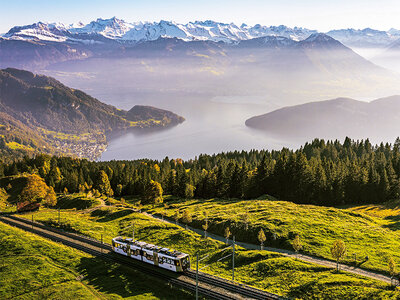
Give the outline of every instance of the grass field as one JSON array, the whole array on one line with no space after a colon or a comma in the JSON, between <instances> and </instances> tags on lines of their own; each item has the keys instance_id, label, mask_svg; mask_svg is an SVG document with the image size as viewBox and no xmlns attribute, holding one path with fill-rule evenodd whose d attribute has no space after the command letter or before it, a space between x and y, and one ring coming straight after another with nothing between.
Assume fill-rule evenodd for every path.
<instances>
[{"instance_id":1,"label":"grass field","mask_svg":"<svg viewBox=\"0 0 400 300\"><path fill-rule=\"evenodd\" d=\"M73 249L41 238L4 224L0 222L0 299L119 299L123 298L134 299L193 299L191 295L183 291L169 287L164 282L146 276L129 268L93 257Z\"/></svg>"},{"instance_id":2,"label":"grass field","mask_svg":"<svg viewBox=\"0 0 400 300\"><path fill-rule=\"evenodd\" d=\"M267 239L264 244L268 246L293 250L292 243L295 236L299 234L303 247L303 252L321 257L331 259L330 248L336 239L343 239L348 249L345 262L353 264L357 258L357 265L367 268L387 272L387 258L392 256L399 265L400 263L400 211L392 208L378 208L373 206L348 209L341 209L308 205L298 205L290 202L280 201L270 198L262 200L252 200L248 201L212 199L207 201L201 200L176 201L168 202L167 206L163 205L153 208L149 207L150 212L158 214L164 213L170 219L178 210L182 216L183 210L188 210L193 219L191 225L200 229L205 222L205 215L207 211L210 232L223 235L225 228L229 226L238 241L259 244L257 235L261 228L265 231ZM243 215L247 214L248 218L247 223ZM373 211L381 213L373 215Z\"/></svg>"},{"instance_id":3,"label":"grass field","mask_svg":"<svg viewBox=\"0 0 400 300\"><path fill-rule=\"evenodd\" d=\"M89 198L87 197L83 194L69 194L67 195L60 195L57 200L57 204L54 208L67 209L72 209L74 208L78 210L86 209L94 207L101 204L100 200L93 198Z\"/></svg>"},{"instance_id":4,"label":"grass field","mask_svg":"<svg viewBox=\"0 0 400 300\"><path fill-rule=\"evenodd\" d=\"M278 294L300 299L394 299L400 297L400 293L388 285L356 275L344 273L337 273L330 269L307 263L266 251L249 251L242 249L237 249L235 268L236 279L241 282L253 285ZM202 255L206 253L210 254L209 258L204 261L204 264L215 262L204 271L227 278L231 278L231 260L215 263L217 259L229 253L229 249L221 252L217 250L226 247L223 243L205 239L176 225L161 222L140 213L135 213L128 209L116 208L101 208L93 211L89 214L72 210L61 210L61 223L58 225L58 214L56 210L47 209L34 213L34 219L53 226L59 226L68 230L78 232L99 239L102 233L105 241L110 242L111 238L120 235L130 236L132 231L131 225L135 223L135 238L162 246L167 246L188 253L192 256L199 250ZM31 214L22 215L30 220Z\"/></svg>"}]
</instances>

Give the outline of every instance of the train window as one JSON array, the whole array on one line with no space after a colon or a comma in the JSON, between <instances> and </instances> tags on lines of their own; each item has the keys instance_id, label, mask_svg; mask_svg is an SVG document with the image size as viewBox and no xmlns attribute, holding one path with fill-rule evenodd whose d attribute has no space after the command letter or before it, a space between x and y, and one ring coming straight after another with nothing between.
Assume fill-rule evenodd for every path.
<instances>
[{"instance_id":1,"label":"train window","mask_svg":"<svg viewBox=\"0 0 400 300\"><path fill-rule=\"evenodd\" d=\"M180 266L180 261L178 260L176 260L176 265L179 266Z\"/></svg>"}]
</instances>

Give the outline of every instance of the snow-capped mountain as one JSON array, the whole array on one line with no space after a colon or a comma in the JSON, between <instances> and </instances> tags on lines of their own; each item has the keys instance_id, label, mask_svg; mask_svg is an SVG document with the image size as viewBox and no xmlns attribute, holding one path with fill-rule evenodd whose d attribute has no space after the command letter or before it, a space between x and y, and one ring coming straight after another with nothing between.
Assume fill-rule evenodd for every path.
<instances>
[{"instance_id":1,"label":"snow-capped mountain","mask_svg":"<svg viewBox=\"0 0 400 300\"><path fill-rule=\"evenodd\" d=\"M136 26L142 26L142 23L131 24L114 17L110 19L102 19L100 18L95 21L90 22L89 24L77 27L72 26L68 29L69 33L78 36L82 34L89 35L97 35L95 34L101 35L107 38L114 39L121 39L125 34Z\"/></svg>"},{"instance_id":2,"label":"snow-capped mountain","mask_svg":"<svg viewBox=\"0 0 400 300\"><path fill-rule=\"evenodd\" d=\"M332 30L327 33L330 36L338 40L347 46L352 47L386 47L395 41L400 38L400 31L395 29L391 29L388 31L383 31L375 30L370 28L366 28L361 30L351 29Z\"/></svg>"},{"instance_id":3,"label":"snow-capped mountain","mask_svg":"<svg viewBox=\"0 0 400 300\"><path fill-rule=\"evenodd\" d=\"M99 37L122 42L139 42L156 40L161 37L172 38L178 38L186 41L201 40L230 43L239 41L268 36L282 36L297 41L303 40L316 31L298 27L292 28L284 26L272 26L268 27L259 25L249 26L245 24L238 26L233 23L229 24L210 21L199 21L182 24L170 21L129 23L114 17L110 19L98 19L86 25L80 23L76 24L66 25L59 23L44 23L40 22L25 26L18 26L13 28L3 36L4 38L22 40L41 40L57 42L75 42L81 40L88 40L89 37L94 40L98 40Z\"/></svg>"},{"instance_id":4,"label":"snow-capped mountain","mask_svg":"<svg viewBox=\"0 0 400 300\"><path fill-rule=\"evenodd\" d=\"M7 32L3 37L8 38L19 40L24 40L37 39L47 41L65 42L67 40L68 32L68 27L63 24L59 23L46 23L38 22L31 25L22 26L18 26L14 27Z\"/></svg>"},{"instance_id":5,"label":"snow-capped mountain","mask_svg":"<svg viewBox=\"0 0 400 300\"><path fill-rule=\"evenodd\" d=\"M289 28L289 27L283 25L277 26L272 26L268 27L266 26L256 25L252 27L248 26L244 24L240 28L247 30L252 37L275 36L279 36L288 38L295 41L300 41L305 39L314 33L317 33L317 30L312 30L300 27Z\"/></svg>"},{"instance_id":6,"label":"snow-capped mountain","mask_svg":"<svg viewBox=\"0 0 400 300\"><path fill-rule=\"evenodd\" d=\"M55 42L81 42L85 43L114 41L124 43L133 43L157 40L161 37L168 38L178 38L185 41L206 41L236 43L240 41L269 36L284 37L294 41L302 41L319 31L298 27L291 28L283 25L277 26L263 26L259 24L254 26L229 24L212 21L198 21L182 24L170 21L130 23L114 17L110 19L98 19L85 25L81 23L66 25L59 23L47 23L39 22L31 25L14 27L2 37L14 40L37 40ZM382 31L367 28L362 30L349 29L331 30L327 34L349 47L386 47L400 38L400 30L393 29Z\"/></svg>"}]
</instances>

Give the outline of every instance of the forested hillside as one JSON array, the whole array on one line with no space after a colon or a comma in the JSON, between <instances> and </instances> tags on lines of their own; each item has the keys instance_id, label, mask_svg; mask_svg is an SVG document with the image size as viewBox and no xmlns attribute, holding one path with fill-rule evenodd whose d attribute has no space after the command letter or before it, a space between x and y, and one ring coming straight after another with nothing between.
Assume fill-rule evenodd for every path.
<instances>
[{"instance_id":1,"label":"forested hillside","mask_svg":"<svg viewBox=\"0 0 400 300\"><path fill-rule=\"evenodd\" d=\"M8 68L0 71L0 152L4 158L19 158L24 155L41 152L55 154L65 153L92 159L106 148L106 135L112 131L119 131L134 128L150 128L165 127L178 124L184 121L184 118L168 111L146 106L135 106L129 111L120 110L113 106L105 104L81 91L70 88L50 77L34 74L27 71Z\"/></svg>"},{"instance_id":2,"label":"forested hillside","mask_svg":"<svg viewBox=\"0 0 400 300\"><path fill-rule=\"evenodd\" d=\"M32 158L26 158L16 163L0 165L0 176L15 175L24 172L40 174L49 186L60 192L66 188L71 192L95 189L104 194L114 194L118 196L131 195L144 196L148 187L156 182L160 183L164 193L187 198L237 198L248 199L268 194L280 199L301 203L308 203L327 206L360 203L380 203L399 197L400 191L399 177L400 173L400 138L393 145L385 144L374 146L368 140L356 141L346 138L345 142L333 141L315 140L294 151L285 148L279 151L259 150L223 153L215 155L201 155L196 159L187 161L166 158L162 161L146 160L99 162L90 162L86 160L42 155Z\"/></svg>"}]
</instances>

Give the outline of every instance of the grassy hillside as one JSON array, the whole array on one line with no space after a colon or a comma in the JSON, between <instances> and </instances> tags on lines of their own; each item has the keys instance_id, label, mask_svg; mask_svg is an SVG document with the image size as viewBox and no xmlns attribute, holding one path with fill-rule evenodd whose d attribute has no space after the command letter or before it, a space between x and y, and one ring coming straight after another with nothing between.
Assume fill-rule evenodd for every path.
<instances>
[{"instance_id":1,"label":"grassy hillside","mask_svg":"<svg viewBox=\"0 0 400 300\"><path fill-rule=\"evenodd\" d=\"M351 274L337 273L330 269L307 263L266 251L249 251L242 249L238 249L236 259L236 280L276 293L302 299L353 299L357 295L358 299L386 298L391 299L400 295L386 284ZM135 213L128 209L123 209L104 207L88 213L66 210L61 210L61 223L58 225L58 211L50 209L45 209L34 213L34 219L53 226L58 226L68 230L78 232L99 239L101 235L110 243L111 238L120 235L131 236L132 230L131 225L135 225L135 238L182 251L188 253L192 256L199 250L201 255L206 253L210 254L209 258L202 262L201 265L213 262L224 255L228 254L229 249L222 253L217 250L226 247L223 243L205 239L176 225L165 223L139 213ZM231 263L229 259L214 265L204 270L231 279ZM32 214L26 214L22 216L30 220Z\"/></svg>"},{"instance_id":2,"label":"grassy hillside","mask_svg":"<svg viewBox=\"0 0 400 300\"><path fill-rule=\"evenodd\" d=\"M0 254L2 258L0 262L0 299L119 299L123 298L136 299L191 299L192 296L180 290L169 287L164 283L156 279L148 277L129 268L93 257L68 247L44 239L4 224L0 222Z\"/></svg>"},{"instance_id":3,"label":"grassy hillside","mask_svg":"<svg viewBox=\"0 0 400 300\"><path fill-rule=\"evenodd\" d=\"M57 202L56 208L65 209L75 209L79 210L91 208L101 204L100 200L94 198L88 197L82 194L74 194L70 195L62 195L58 197Z\"/></svg>"},{"instance_id":4,"label":"grassy hillside","mask_svg":"<svg viewBox=\"0 0 400 300\"><path fill-rule=\"evenodd\" d=\"M222 235L226 226L230 227L237 240L255 244L259 244L257 236L260 229L264 229L267 239L264 245L293 250L291 243L298 233L304 247L302 252L326 258L331 259L330 248L336 239L343 239L348 249L345 261L353 265L355 254L357 258L357 265L366 268L382 271L388 271L387 262L388 257L392 257L400 264L400 235L398 222L389 226L379 218L365 214L366 208L361 212L350 210L307 205L299 205L289 202L275 200L271 198L260 200L252 200L246 201L213 199L205 201L192 200L168 202L168 207L160 206L150 210L151 212L165 215L172 218L176 211L180 211L181 215L186 208L193 217L192 225L200 229L205 222L205 213L208 213L209 231ZM396 214L392 219L399 220L400 216ZM246 228L245 216L247 212L248 219ZM365 261L367 255L369 261Z\"/></svg>"}]
</instances>

